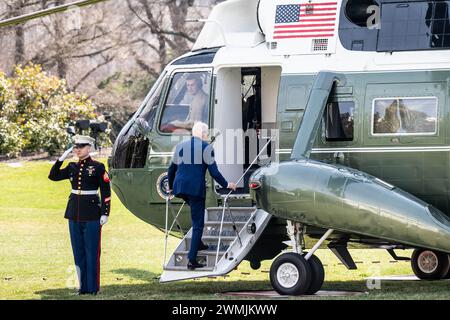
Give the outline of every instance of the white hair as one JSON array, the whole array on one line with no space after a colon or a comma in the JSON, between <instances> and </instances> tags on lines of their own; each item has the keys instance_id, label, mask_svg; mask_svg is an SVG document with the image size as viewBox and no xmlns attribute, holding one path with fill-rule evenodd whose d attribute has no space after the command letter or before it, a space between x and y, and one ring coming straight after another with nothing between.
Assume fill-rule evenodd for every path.
<instances>
[{"instance_id":1,"label":"white hair","mask_svg":"<svg viewBox=\"0 0 450 320\"><path fill-rule=\"evenodd\" d=\"M193 127L192 130L192 136L197 137L203 139L203 136L208 134L208 132L209 128L207 124L202 122L196 122Z\"/></svg>"}]
</instances>

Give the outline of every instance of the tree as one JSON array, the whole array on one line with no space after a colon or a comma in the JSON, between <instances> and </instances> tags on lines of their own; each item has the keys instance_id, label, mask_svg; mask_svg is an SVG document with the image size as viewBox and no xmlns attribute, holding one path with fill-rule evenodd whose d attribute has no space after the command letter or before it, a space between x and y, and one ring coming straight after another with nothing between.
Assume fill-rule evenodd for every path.
<instances>
[{"instance_id":1,"label":"tree","mask_svg":"<svg viewBox=\"0 0 450 320\"><path fill-rule=\"evenodd\" d=\"M0 14L0 19L6 19L24 14L36 7L36 5L41 1L35 0L4 0L2 10ZM14 53L14 60L15 64L19 64L24 62L25 52L25 43L24 38L26 29L24 25L18 25L13 28L7 28L10 29L2 32L13 31L14 35L15 48Z\"/></svg>"},{"instance_id":2,"label":"tree","mask_svg":"<svg viewBox=\"0 0 450 320\"><path fill-rule=\"evenodd\" d=\"M75 7L64 14L60 14L41 19L40 25L45 31L45 38L44 45L36 45L36 52L30 60L33 63L41 64L47 69L51 69L56 68L59 77L67 80L70 89L75 90L96 71L114 60L116 54L113 50L119 47L125 42L119 37L115 36L114 30L108 25L112 19L106 19L111 12L103 3L90 7L89 11ZM70 66L78 66L81 64L84 68L78 68L70 74ZM52 5L60 5L65 3L65 0L56 0ZM42 0L42 9L46 8L50 3Z\"/></svg>"},{"instance_id":3,"label":"tree","mask_svg":"<svg viewBox=\"0 0 450 320\"><path fill-rule=\"evenodd\" d=\"M189 51L199 31L201 26L193 24L189 25L185 22L190 11L196 18L200 15L198 9L194 7L194 0L162 0L158 1L142 0L127 0L127 4L130 11L132 13L130 21L127 26L132 37L130 44L131 49L130 52L140 67L155 78L157 78L167 63L172 59ZM152 63L149 62L151 56L157 56L156 60Z\"/></svg>"},{"instance_id":4,"label":"tree","mask_svg":"<svg viewBox=\"0 0 450 320\"><path fill-rule=\"evenodd\" d=\"M78 93L71 92L67 90L65 81L53 76L48 75L42 71L41 67L37 65L31 65L24 67L16 67L13 78L8 78L0 72L0 92L1 96L0 103L0 154L12 156L24 151L47 151L51 153L66 147L68 140L67 127L80 119L96 119L96 105L85 96Z\"/></svg>"}]
</instances>

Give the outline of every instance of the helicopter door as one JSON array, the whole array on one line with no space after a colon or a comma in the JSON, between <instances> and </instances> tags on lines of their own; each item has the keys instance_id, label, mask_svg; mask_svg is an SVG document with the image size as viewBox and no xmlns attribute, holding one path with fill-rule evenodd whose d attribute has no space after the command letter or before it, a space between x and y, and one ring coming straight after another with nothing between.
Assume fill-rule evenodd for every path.
<instances>
[{"instance_id":1,"label":"helicopter door","mask_svg":"<svg viewBox=\"0 0 450 320\"><path fill-rule=\"evenodd\" d=\"M214 128L221 133L214 146L217 161L219 169L228 181L237 181L250 165L268 141L276 125L276 109L281 72L281 68L276 66L252 67L247 68L225 67L218 70L216 83L214 117ZM259 159L257 163L253 164L247 173L245 178L240 181L236 193L243 194L248 194L248 178L254 170L258 168L262 160L269 160L272 146L269 146ZM218 188L218 193L225 193L229 191Z\"/></svg>"}]
</instances>

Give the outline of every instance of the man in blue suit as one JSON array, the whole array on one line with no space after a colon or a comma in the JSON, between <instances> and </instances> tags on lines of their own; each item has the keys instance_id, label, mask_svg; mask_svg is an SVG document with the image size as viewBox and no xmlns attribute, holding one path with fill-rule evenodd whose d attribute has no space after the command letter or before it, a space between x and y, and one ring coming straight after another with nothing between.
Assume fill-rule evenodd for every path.
<instances>
[{"instance_id":1,"label":"man in blue suit","mask_svg":"<svg viewBox=\"0 0 450 320\"><path fill-rule=\"evenodd\" d=\"M197 252L200 250L205 250L209 247L202 243L201 239L203 231L205 207L206 189L205 178L206 170L208 170L213 178L224 188L236 190L236 184L227 182L218 169L214 157L214 149L205 141L208 137L208 126L204 123L198 122L194 124L192 131L192 138L177 145L168 172L169 192L177 197L184 199L190 207L193 230L191 245L188 256L188 269L192 270L205 266L197 262Z\"/></svg>"}]
</instances>

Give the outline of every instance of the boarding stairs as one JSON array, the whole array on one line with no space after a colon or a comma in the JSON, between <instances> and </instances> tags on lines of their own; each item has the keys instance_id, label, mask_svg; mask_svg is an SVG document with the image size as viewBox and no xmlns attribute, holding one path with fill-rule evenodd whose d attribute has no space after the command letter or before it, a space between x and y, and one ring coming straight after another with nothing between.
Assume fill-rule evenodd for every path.
<instances>
[{"instance_id":1,"label":"boarding stairs","mask_svg":"<svg viewBox=\"0 0 450 320\"><path fill-rule=\"evenodd\" d=\"M195 278L225 275L235 269L242 261L254 245L262 233L271 217L266 211L259 210L254 207L229 207L222 219L223 207L212 207L205 210L205 224L202 239L203 242L209 246L208 250L198 252L197 259L199 263L205 264L205 267L192 270L187 270L188 254L192 237L192 227L187 233L177 247L163 268L164 270L159 282L167 282Z\"/></svg>"},{"instance_id":2,"label":"boarding stairs","mask_svg":"<svg viewBox=\"0 0 450 320\"><path fill-rule=\"evenodd\" d=\"M208 245L208 249L204 251L199 251L197 255L197 261L205 265L205 267L192 270L187 269L188 259L188 254L192 237L192 227L185 235L178 222L178 218L184 206L183 202L176 214L169 197L166 203L165 247L164 252L163 272L160 278L160 282L166 282L183 280L204 277L213 277L227 274L236 268L244 259L256 243L271 219L271 215L264 210L254 207L230 206L230 200L241 199L243 195L229 193L221 196L223 201L222 207L212 207L206 208L202 239L203 243ZM184 236L172 255L166 261L168 237L175 225ZM244 177L250 168L254 164L273 138L273 136L263 148L237 182L237 185ZM169 228L169 211L172 215L172 222Z\"/></svg>"}]
</instances>

